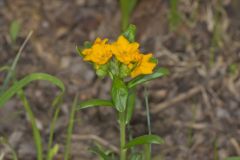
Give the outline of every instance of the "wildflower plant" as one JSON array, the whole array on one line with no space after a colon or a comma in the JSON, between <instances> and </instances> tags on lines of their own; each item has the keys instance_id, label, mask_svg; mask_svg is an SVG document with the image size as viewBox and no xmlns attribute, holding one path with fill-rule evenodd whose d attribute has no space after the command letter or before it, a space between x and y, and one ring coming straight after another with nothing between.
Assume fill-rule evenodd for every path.
<instances>
[{"instance_id":1,"label":"wildflower plant","mask_svg":"<svg viewBox=\"0 0 240 160\"><path fill-rule=\"evenodd\" d=\"M138 145L145 145L154 143L159 144L163 143L163 141L159 136L155 135L146 135L135 138L128 142L126 142L126 126L129 125L130 121L132 117L135 105L136 93L136 87L141 84L150 80L152 80L168 74L168 70L164 68L157 68L157 59L153 57L153 53L148 53L146 54L141 52L140 49L139 43L135 42L135 36L136 28L134 25L130 25L123 34L119 36L115 42L109 43L107 39L103 39L97 38L94 43L86 42L83 48L77 47L78 52L84 61L88 62L93 65L97 75L102 78L107 76L111 78L112 82L111 93L110 91L111 100L95 99L80 103L79 109L98 106L106 106L111 107L117 112L120 131L120 160L133 159L134 155L127 155L127 150L134 147ZM99 156L103 159L110 159L106 153L98 152ZM145 155L140 155L144 160L143 156L147 160Z\"/></svg>"}]
</instances>

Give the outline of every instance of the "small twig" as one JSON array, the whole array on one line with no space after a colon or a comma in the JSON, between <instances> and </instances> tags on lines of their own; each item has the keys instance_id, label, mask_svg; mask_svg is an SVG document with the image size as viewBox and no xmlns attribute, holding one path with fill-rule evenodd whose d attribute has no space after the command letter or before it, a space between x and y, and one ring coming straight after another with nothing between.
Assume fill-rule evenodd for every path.
<instances>
[{"instance_id":1,"label":"small twig","mask_svg":"<svg viewBox=\"0 0 240 160\"><path fill-rule=\"evenodd\" d=\"M119 153L119 149L115 146L109 143L109 142L98 136L90 134L91 135L72 135L72 140L94 140L101 144L102 145L110 149L116 153Z\"/></svg>"}]
</instances>

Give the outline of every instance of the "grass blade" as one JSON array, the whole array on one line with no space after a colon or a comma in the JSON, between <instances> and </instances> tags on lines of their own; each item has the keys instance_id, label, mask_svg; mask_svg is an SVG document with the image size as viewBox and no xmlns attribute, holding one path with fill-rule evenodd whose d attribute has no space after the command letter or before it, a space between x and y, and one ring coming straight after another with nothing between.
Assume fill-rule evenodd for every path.
<instances>
[{"instance_id":1,"label":"grass blade","mask_svg":"<svg viewBox=\"0 0 240 160\"><path fill-rule=\"evenodd\" d=\"M77 94L74 99L73 104L71 108L71 112L70 114L68 127L67 132L67 136L65 149L64 156L64 160L68 160L69 158L70 149L72 132L73 131L74 121L76 109L75 109L77 105L78 101L78 94Z\"/></svg>"},{"instance_id":2,"label":"grass blade","mask_svg":"<svg viewBox=\"0 0 240 160\"><path fill-rule=\"evenodd\" d=\"M144 95L146 110L147 118L148 134L151 135L151 124L150 113L149 106L148 93L146 85L144 88ZM144 152L146 157L145 158L146 160L150 160L151 158L151 144L146 144L144 147Z\"/></svg>"},{"instance_id":3,"label":"grass blade","mask_svg":"<svg viewBox=\"0 0 240 160\"><path fill-rule=\"evenodd\" d=\"M39 129L38 130L36 122L35 117L32 111L28 101L23 91L21 89L18 93L18 97L19 96L23 103L23 105L26 111L32 126L34 141L36 146L37 152L37 160L43 160L43 153L42 144L42 140Z\"/></svg>"},{"instance_id":4,"label":"grass blade","mask_svg":"<svg viewBox=\"0 0 240 160\"><path fill-rule=\"evenodd\" d=\"M164 142L164 140L160 137L156 135L145 135L135 138L127 143L125 147L126 149L137 146L138 145L153 144L163 144Z\"/></svg>"},{"instance_id":5,"label":"grass blade","mask_svg":"<svg viewBox=\"0 0 240 160\"><path fill-rule=\"evenodd\" d=\"M62 81L55 77L45 73L34 73L27 76L19 81L18 81L11 87L0 96L0 108L2 108L5 103L14 95L24 87L30 83L30 82L38 80L43 80L48 81L55 85L59 87L62 91L63 92L65 91L65 87Z\"/></svg>"},{"instance_id":6,"label":"grass blade","mask_svg":"<svg viewBox=\"0 0 240 160\"><path fill-rule=\"evenodd\" d=\"M113 107L113 105L112 101L108 100L98 99L91 99L93 100L84 101L86 102L81 102L76 108L77 110L82 109L93 107L100 106Z\"/></svg>"},{"instance_id":7,"label":"grass blade","mask_svg":"<svg viewBox=\"0 0 240 160\"><path fill-rule=\"evenodd\" d=\"M62 101L62 95L60 95L56 97L53 103L53 106L55 110L52 121L51 122L50 127L50 131L48 143L48 149L47 160L52 160L53 157L56 149L55 150L56 145L52 148L54 133L55 125L59 115L60 110L60 106L59 106Z\"/></svg>"},{"instance_id":8,"label":"grass blade","mask_svg":"<svg viewBox=\"0 0 240 160\"><path fill-rule=\"evenodd\" d=\"M5 79L4 80L3 85L0 89L0 94L1 96L3 92L8 86L9 82L11 79L15 70L16 66L22 52L26 45L33 33L33 31L30 31L28 35L27 36L27 37L21 46L11 66Z\"/></svg>"},{"instance_id":9,"label":"grass blade","mask_svg":"<svg viewBox=\"0 0 240 160\"><path fill-rule=\"evenodd\" d=\"M168 69L164 68L159 68L155 71L154 72L154 73L148 75L144 75L138 76L135 78L129 81L127 85L128 88L132 88L138 85L154 79L156 79L160 77L168 75L169 73Z\"/></svg>"}]
</instances>

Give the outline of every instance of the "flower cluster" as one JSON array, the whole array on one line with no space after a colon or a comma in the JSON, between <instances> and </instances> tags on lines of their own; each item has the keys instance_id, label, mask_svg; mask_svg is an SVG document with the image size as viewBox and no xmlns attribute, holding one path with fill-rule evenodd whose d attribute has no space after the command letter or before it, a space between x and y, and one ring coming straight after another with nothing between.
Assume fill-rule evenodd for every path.
<instances>
[{"instance_id":1,"label":"flower cluster","mask_svg":"<svg viewBox=\"0 0 240 160\"><path fill-rule=\"evenodd\" d=\"M120 65L126 66L128 67L126 67L129 72L130 76L133 78L139 75L144 74L151 74L157 63L153 61L153 57L151 53L147 54L144 54L140 52L139 48L139 44L136 42L129 42L122 34L117 40L116 42L110 44L108 43L108 39L103 39L97 38L93 44L90 48L87 48L82 51L82 54L84 58L84 61L89 61L95 64L96 68L97 69L101 67L103 65L108 64L110 60L115 58Z\"/></svg>"}]
</instances>

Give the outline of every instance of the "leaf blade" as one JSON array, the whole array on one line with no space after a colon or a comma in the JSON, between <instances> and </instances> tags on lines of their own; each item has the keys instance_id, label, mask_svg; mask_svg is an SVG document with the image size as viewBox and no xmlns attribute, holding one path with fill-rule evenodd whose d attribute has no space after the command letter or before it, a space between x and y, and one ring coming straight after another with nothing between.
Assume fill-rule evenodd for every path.
<instances>
[{"instance_id":1,"label":"leaf blade","mask_svg":"<svg viewBox=\"0 0 240 160\"><path fill-rule=\"evenodd\" d=\"M95 107L100 106L113 107L113 105L112 101L108 100L98 99L94 99L86 101L80 103L76 108L78 110L84 109L87 108Z\"/></svg>"},{"instance_id":2,"label":"leaf blade","mask_svg":"<svg viewBox=\"0 0 240 160\"><path fill-rule=\"evenodd\" d=\"M60 88L63 93L65 91L65 87L62 81L56 77L45 73L33 73L29 75L28 75L19 81L18 81L15 83L7 90L0 96L0 108L2 108L5 103L13 96L24 87L30 83L30 82L38 80L43 80L48 81L53 84Z\"/></svg>"},{"instance_id":3,"label":"leaf blade","mask_svg":"<svg viewBox=\"0 0 240 160\"><path fill-rule=\"evenodd\" d=\"M164 68L160 68L158 69L153 73L149 75L147 75L139 76L129 81L127 85L128 88L132 88L138 85L154 79L156 79L163 76L168 75L169 73L168 69Z\"/></svg>"},{"instance_id":4,"label":"leaf blade","mask_svg":"<svg viewBox=\"0 0 240 160\"><path fill-rule=\"evenodd\" d=\"M127 143L125 147L125 149L133 147L138 145L149 144L163 144L164 142L164 140L160 137L156 135L146 135L142 136L135 138Z\"/></svg>"},{"instance_id":5,"label":"leaf blade","mask_svg":"<svg viewBox=\"0 0 240 160\"><path fill-rule=\"evenodd\" d=\"M125 111L127 103L128 94L128 90L127 87L123 81L123 80L117 77L114 77L112 87L111 94L113 102L114 105L119 112L121 112Z\"/></svg>"}]
</instances>

